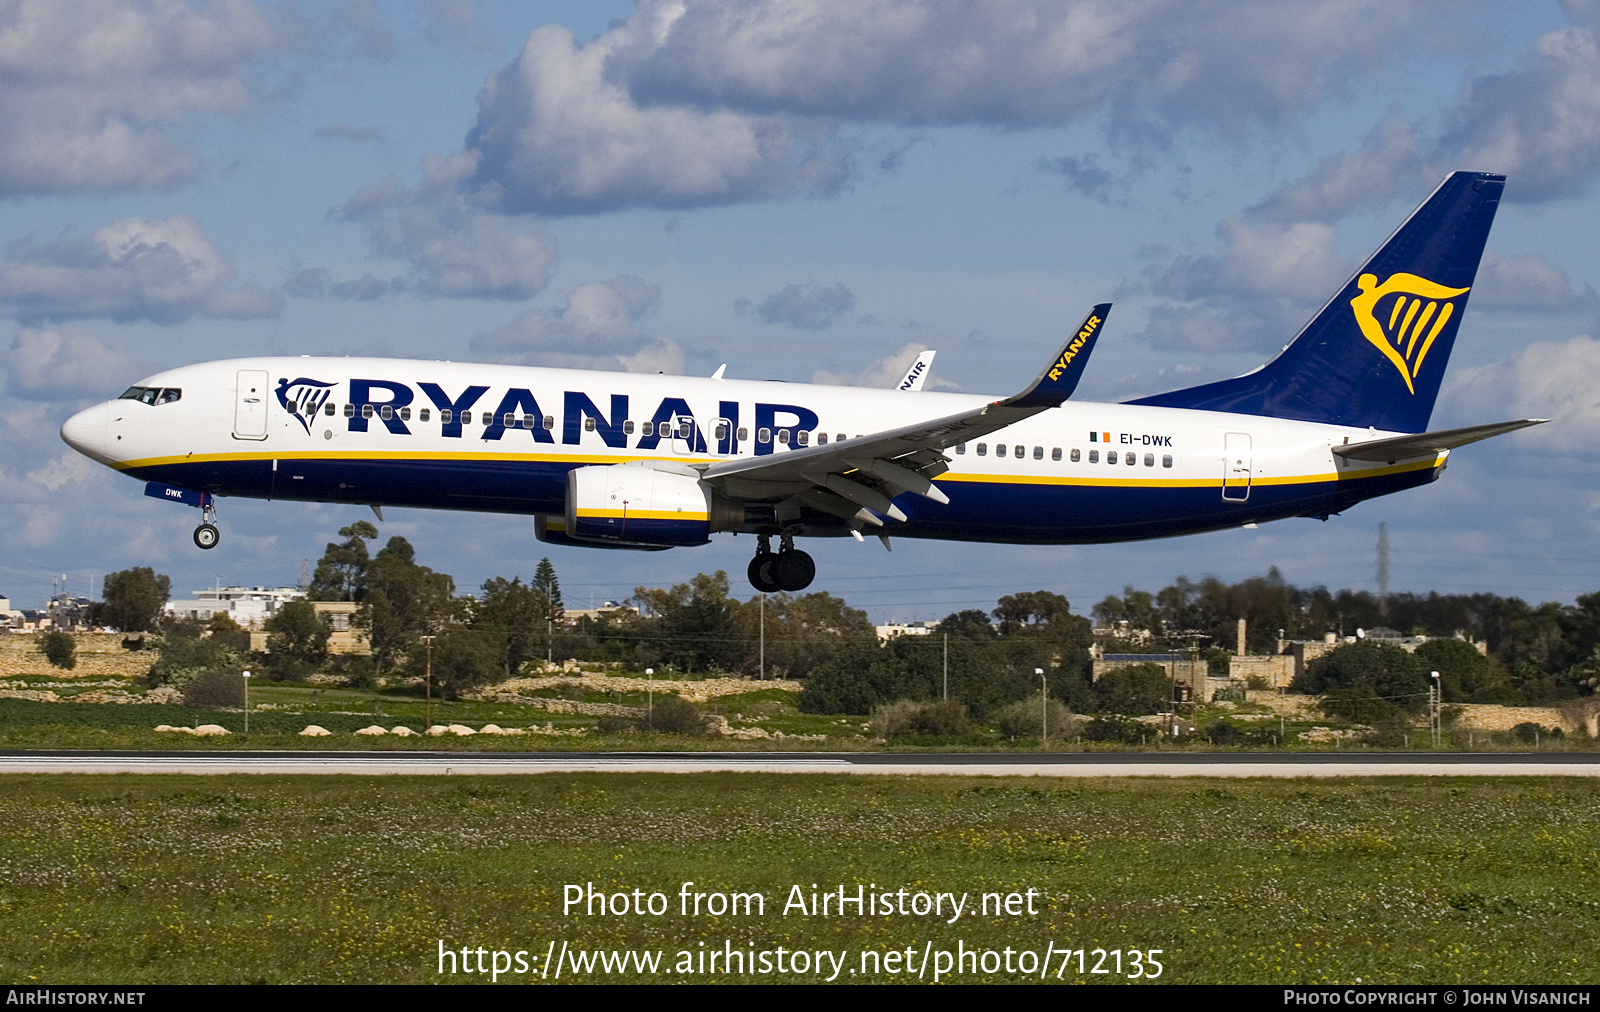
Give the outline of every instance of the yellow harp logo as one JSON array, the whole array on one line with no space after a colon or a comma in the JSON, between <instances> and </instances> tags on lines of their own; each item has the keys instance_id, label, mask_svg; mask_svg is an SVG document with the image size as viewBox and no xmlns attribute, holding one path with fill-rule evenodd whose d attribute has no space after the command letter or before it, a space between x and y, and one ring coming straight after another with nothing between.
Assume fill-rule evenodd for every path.
<instances>
[{"instance_id":1,"label":"yellow harp logo","mask_svg":"<svg viewBox=\"0 0 1600 1012\"><path fill-rule=\"evenodd\" d=\"M1362 293L1351 300L1356 321L1365 337L1387 357L1401 373L1411 393L1415 393L1413 382L1435 340L1452 317L1455 310L1454 298L1467 292L1470 288L1447 288L1416 275L1402 272L1393 274L1379 286L1374 274L1364 273L1356 281ZM1393 302L1379 306L1391 297Z\"/></svg>"}]
</instances>

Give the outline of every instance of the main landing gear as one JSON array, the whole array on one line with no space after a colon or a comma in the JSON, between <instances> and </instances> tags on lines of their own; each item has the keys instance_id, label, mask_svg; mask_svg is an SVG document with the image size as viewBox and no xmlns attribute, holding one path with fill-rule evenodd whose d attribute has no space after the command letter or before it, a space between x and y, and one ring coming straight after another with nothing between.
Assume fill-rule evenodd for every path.
<instances>
[{"instance_id":1,"label":"main landing gear","mask_svg":"<svg viewBox=\"0 0 1600 1012\"><path fill-rule=\"evenodd\" d=\"M771 550L769 535L763 534L759 536L759 548L747 571L749 581L754 588L763 593L804 590L813 581L816 569L814 559L807 553L793 547L792 535L780 535L780 550L775 553Z\"/></svg>"},{"instance_id":2,"label":"main landing gear","mask_svg":"<svg viewBox=\"0 0 1600 1012\"><path fill-rule=\"evenodd\" d=\"M215 522L216 516L214 507L208 502L203 507L203 522L194 530L193 537L194 542L197 547L204 550L209 550L215 547L220 541L220 532Z\"/></svg>"}]
</instances>

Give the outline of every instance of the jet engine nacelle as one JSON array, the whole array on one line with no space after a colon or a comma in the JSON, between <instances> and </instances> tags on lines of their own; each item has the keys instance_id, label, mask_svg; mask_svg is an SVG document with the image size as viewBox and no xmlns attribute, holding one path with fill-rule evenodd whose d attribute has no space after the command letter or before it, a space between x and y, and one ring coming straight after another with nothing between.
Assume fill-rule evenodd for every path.
<instances>
[{"instance_id":1,"label":"jet engine nacelle","mask_svg":"<svg viewBox=\"0 0 1600 1012\"><path fill-rule=\"evenodd\" d=\"M733 528L743 521L743 510L717 494L692 469L666 470L654 465L632 464L583 466L568 472L566 501L565 532L569 537L585 541L634 546L686 546L707 543L711 532Z\"/></svg>"}]
</instances>

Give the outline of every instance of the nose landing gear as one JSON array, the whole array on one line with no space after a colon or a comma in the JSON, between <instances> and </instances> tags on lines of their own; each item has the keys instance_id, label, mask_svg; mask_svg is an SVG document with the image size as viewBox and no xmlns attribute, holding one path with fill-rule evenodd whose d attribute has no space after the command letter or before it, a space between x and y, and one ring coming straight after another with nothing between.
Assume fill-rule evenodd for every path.
<instances>
[{"instance_id":1,"label":"nose landing gear","mask_svg":"<svg viewBox=\"0 0 1600 1012\"><path fill-rule=\"evenodd\" d=\"M193 539L196 546L204 550L209 550L215 547L220 541L220 532L215 522L216 518L214 506L210 503L208 495L206 503L203 507L203 522L193 531Z\"/></svg>"},{"instance_id":2,"label":"nose landing gear","mask_svg":"<svg viewBox=\"0 0 1600 1012\"><path fill-rule=\"evenodd\" d=\"M775 553L771 550L769 536L762 533L759 537L759 545L757 553L749 565L747 573L751 585L760 592L799 591L810 585L814 578L816 570L815 562L809 554L793 547L792 535L780 535L780 550Z\"/></svg>"}]
</instances>

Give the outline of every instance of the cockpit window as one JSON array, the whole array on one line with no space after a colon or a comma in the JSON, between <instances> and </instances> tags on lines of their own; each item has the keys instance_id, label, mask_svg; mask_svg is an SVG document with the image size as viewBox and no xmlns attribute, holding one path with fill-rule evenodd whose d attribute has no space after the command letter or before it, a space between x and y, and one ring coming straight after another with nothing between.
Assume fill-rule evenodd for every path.
<instances>
[{"instance_id":1,"label":"cockpit window","mask_svg":"<svg viewBox=\"0 0 1600 1012\"><path fill-rule=\"evenodd\" d=\"M118 399L132 399L148 405L161 405L181 400L182 392L180 388L167 388L135 386L128 388Z\"/></svg>"}]
</instances>

